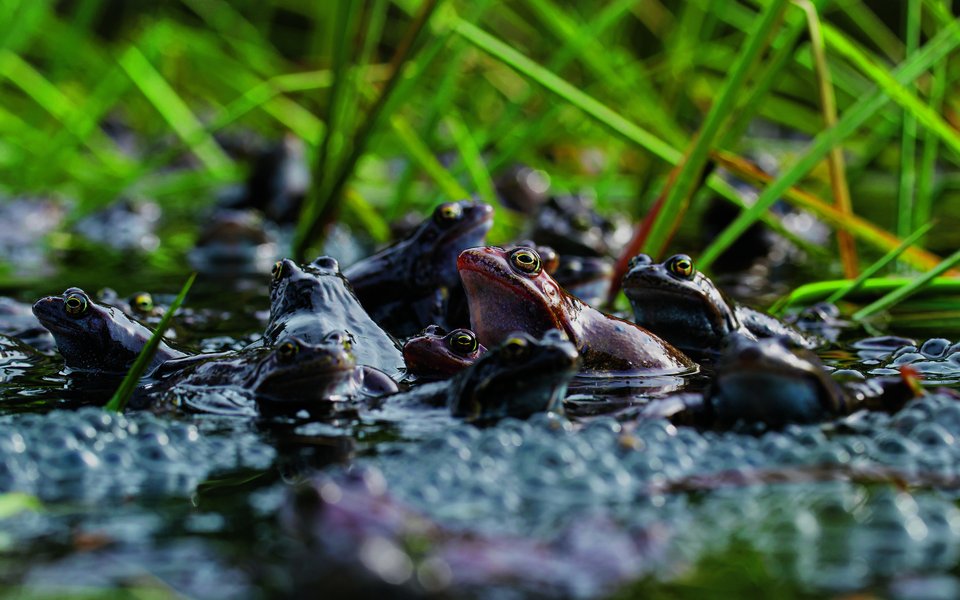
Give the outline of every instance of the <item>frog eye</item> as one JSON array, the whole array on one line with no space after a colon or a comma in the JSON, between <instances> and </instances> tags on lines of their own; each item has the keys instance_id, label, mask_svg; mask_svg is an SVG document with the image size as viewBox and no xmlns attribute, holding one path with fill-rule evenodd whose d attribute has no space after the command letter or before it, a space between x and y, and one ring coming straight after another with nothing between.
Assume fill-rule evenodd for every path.
<instances>
[{"instance_id":1,"label":"frog eye","mask_svg":"<svg viewBox=\"0 0 960 600\"><path fill-rule=\"evenodd\" d=\"M541 260L539 255L535 250L528 248L521 248L514 251L510 256L510 260L514 267L524 273L531 275L536 275L540 273L542 269Z\"/></svg>"},{"instance_id":2,"label":"frog eye","mask_svg":"<svg viewBox=\"0 0 960 600\"><path fill-rule=\"evenodd\" d=\"M73 316L78 316L84 313L88 306L86 298L80 295L72 294L66 298L64 305L67 313Z\"/></svg>"},{"instance_id":3,"label":"frog eye","mask_svg":"<svg viewBox=\"0 0 960 600\"><path fill-rule=\"evenodd\" d=\"M327 335L324 340L327 343L340 345L346 350L352 349L353 341L353 336L346 332L340 331L336 331Z\"/></svg>"},{"instance_id":4,"label":"frog eye","mask_svg":"<svg viewBox=\"0 0 960 600\"><path fill-rule=\"evenodd\" d=\"M521 337L514 336L507 339L502 346L501 352L504 357L509 360L521 360L526 357L530 350L528 341Z\"/></svg>"},{"instance_id":5,"label":"frog eye","mask_svg":"<svg viewBox=\"0 0 960 600\"><path fill-rule=\"evenodd\" d=\"M672 257L668 260L667 266L670 272L679 277L687 279L692 279L696 272L692 260L689 256L680 254Z\"/></svg>"},{"instance_id":6,"label":"frog eye","mask_svg":"<svg viewBox=\"0 0 960 600\"><path fill-rule=\"evenodd\" d=\"M647 265L652 264L652 260L650 256L646 254L638 254L630 259L628 266L628 268L632 269L638 266L643 265Z\"/></svg>"},{"instance_id":7,"label":"frog eye","mask_svg":"<svg viewBox=\"0 0 960 600\"><path fill-rule=\"evenodd\" d=\"M298 353L300 349L299 345L294 342L288 341L279 345L277 349L277 354L280 359L286 361L292 360Z\"/></svg>"},{"instance_id":8,"label":"frog eye","mask_svg":"<svg viewBox=\"0 0 960 600\"><path fill-rule=\"evenodd\" d=\"M154 302L150 293L137 293L132 299L132 305L137 310L144 313L148 313L154 309Z\"/></svg>"},{"instance_id":9,"label":"frog eye","mask_svg":"<svg viewBox=\"0 0 960 600\"><path fill-rule=\"evenodd\" d=\"M466 355L475 352L478 348L478 342L474 333L465 329L460 329L450 333L449 340L449 347L455 352Z\"/></svg>"},{"instance_id":10,"label":"frog eye","mask_svg":"<svg viewBox=\"0 0 960 600\"><path fill-rule=\"evenodd\" d=\"M571 219L571 224L574 229L581 232L589 230L591 222L588 216L584 214L575 214Z\"/></svg>"},{"instance_id":11,"label":"frog eye","mask_svg":"<svg viewBox=\"0 0 960 600\"><path fill-rule=\"evenodd\" d=\"M284 266L282 261L277 261L273 266L271 272L274 281L277 281L282 278L283 274Z\"/></svg>"},{"instance_id":12,"label":"frog eye","mask_svg":"<svg viewBox=\"0 0 960 600\"><path fill-rule=\"evenodd\" d=\"M460 219L463 213L461 206L456 203L446 203L437 207L434 213L434 218L437 223L446 224Z\"/></svg>"}]
</instances>

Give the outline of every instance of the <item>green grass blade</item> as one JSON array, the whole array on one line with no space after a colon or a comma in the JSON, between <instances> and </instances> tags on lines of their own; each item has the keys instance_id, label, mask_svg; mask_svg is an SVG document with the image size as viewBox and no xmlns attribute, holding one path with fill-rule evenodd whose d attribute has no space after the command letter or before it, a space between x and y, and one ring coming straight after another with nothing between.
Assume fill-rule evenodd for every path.
<instances>
[{"instance_id":1,"label":"green grass blade","mask_svg":"<svg viewBox=\"0 0 960 600\"><path fill-rule=\"evenodd\" d=\"M156 351L163 336L163 332L167 329L174 314L182 304L196 277L196 273L192 273L177 296L163 315L153 334L139 354L136 360L124 378L119 387L105 407L106 410L122 413Z\"/></svg>"},{"instance_id":2,"label":"green grass blade","mask_svg":"<svg viewBox=\"0 0 960 600\"><path fill-rule=\"evenodd\" d=\"M195 137L195 133L203 130L202 126L186 104L140 51L137 47L131 46L118 59L119 63L130 78L177 134L212 174L227 178L233 170L233 164L216 142L208 135Z\"/></svg>"},{"instance_id":3,"label":"green grass blade","mask_svg":"<svg viewBox=\"0 0 960 600\"><path fill-rule=\"evenodd\" d=\"M917 180L915 204L916 208L914 216L916 222L925 222L930 220L935 196L934 186L936 165L939 151L939 139L929 131L925 129L922 133L922 139L923 147ZM947 87L948 76L947 69L948 58L944 58L933 66L933 80L930 93L930 105L933 110L941 114ZM951 7L951 0L943 0L943 6L949 11Z\"/></svg>"},{"instance_id":4,"label":"green grass blade","mask_svg":"<svg viewBox=\"0 0 960 600\"><path fill-rule=\"evenodd\" d=\"M922 125L934 133L948 146L956 152L960 153L960 134L942 117L928 105L924 103L906 87L917 77L911 77L904 82L898 77L893 76L875 63L840 32L829 25L825 25L824 30L825 39L830 47L849 60L880 87L887 96L902 107ZM941 31L941 34L950 29L950 36L955 36L956 20L949 27ZM908 58L904 65L912 61Z\"/></svg>"},{"instance_id":5,"label":"green grass blade","mask_svg":"<svg viewBox=\"0 0 960 600\"><path fill-rule=\"evenodd\" d=\"M412 60L416 43L421 33L429 22L440 0L424 0L391 59L391 74L376 100L369 110L354 137L351 150L338 167L337 172L330 177L331 184L323 190L322 195L312 192L304 204L295 234L293 248L295 257L301 258L305 255L308 245L322 234L323 227L336 210L336 204L345 186L352 175L372 136L379 126L380 119L394 108L391 99L394 93L399 87L406 66ZM411 78L406 81L411 82L415 78Z\"/></svg>"},{"instance_id":6,"label":"green grass blade","mask_svg":"<svg viewBox=\"0 0 960 600\"><path fill-rule=\"evenodd\" d=\"M771 313L778 314L790 307L798 305L808 305L820 301L825 301L830 295L848 287L851 281L847 279L820 281L802 285L798 287L786 297L782 298L769 309ZM858 290L847 295L872 295L889 293L910 284L913 280L903 277L883 277L866 279ZM948 295L960 293L960 278L948 277L936 277L922 292Z\"/></svg>"},{"instance_id":7,"label":"green grass blade","mask_svg":"<svg viewBox=\"0 0 960 600\"><path fill-rule=\"evenodd\" d=\"M757 19L756 25L745 41L740 52L708 113L692 147L650 228L644 246L644 252L656 258L662 253L678 221L683 218L692 195L699 184L711 150L723 124L727 121L750 72L759 60L773 32L778 25L788 4L788 0L771 0Z\"/></svg>"},{"instance_id":8,"label":"green grass blade","mask_svg":"<svg viewBox=\"0 0 960 600\"><path fill-rule=\"evenodd\" d=\"M917 119L910 110L904 110L903 114L897 211L897 236L904 237L913 230L913 217L915 209L916 175L916 155ZM907 0L907 10L905 44L906 58L911 57L916 51L919 44L921 12L921 0ZM917 92L915 83L906 87L913 93Z\"/></svg>"},{"instance_id":9,"label":"green grass blade","mask_svg":"<svg viewBox=\"0 0 960 600\"><path fill-rule=\"evenodd\" d=\"M837 116L836 102L830 69L827 61L822 32L821 19L815 6L808 0L799 0L799 5L807 14L812 53L819 93L821 110L825 128L836 126ZM846 174L845 162L842 150L839 146L835 146L828 152L828 163L831 187L835 206L846 215L851 215L853 211ZM858 267L856 249L853 236L847 231L840 229L837 233L838 248L846 277L851 278L856 276Z\"/></svg>"},{"instance_id":10,"label":"green grass blade","mask_svg":"<svg viewBox=\"0 0 960 600\"><path fill-rule=\"evenodd\" d=\"M494 205L498 202L493 181L474 138L463 120L462 116L458 114L450 114L442 120L449 132L481 199L488 204Z\"/></svg>"},{"instance_id":11,"label":"green grass blade","mask_svg":"<svg viewBox=\"0 0 960 600\"><path fill-rule=\"evenodd\" d=\"M43 505L37 497L21 492L7 492L0 495L0 519L5 519L25 511L37 512L43 510Z\"/></svg>"},{"instance_id":12,"label":"green grass blade","mask_svg":"<svg viewBox=\"0 0 960 600\"><path fill-rule=\"evenodd\" d=\"M960 261L960 249L949 256L933 269L903 286L891 292L857 312L851 317L855 320L860 321L893 306L928 286L937 277L941 275Z\"/></svg>"},{"instance_id":13,"label":"green grass blade","mask_svg":"<svg viewBox=\"0 0 960 600\"><path fill-rule=\"evenodd\" d=\"M434 181L445 196L450 200L461 200L471 196L439 162L424 142L419 138L414 130L407 121L398 115L393 115L390 120L390 125L402 142L410 155Z\"/></svg>"},{"instance_id":14,"label":"green grass blade","mask_svg":"<svg viewBox=\"0 0 960 600\"><path fill-rule=\"evenodd\" d=\"M832 148L854 133L858 128L889 101L880 88L858 100L852 107L847 109L834 127L819 134L795 162L764 190L751 208L743 213L716 238L704 252L698 262L704 268L708 268L724 250L730 246L758 217L816 166ZM940 32L912 57L903 63L895 72L894 79L900 86L918 77L932 65L960 45L960 21L955 21Z\"/></svg>"},{"instance_id":15,"label":"green grass blade","mask_svg":"<svg viewBox=\"0 0 960 600\"><path fill-rule=\"evenodd\" d=\"M836 302L860 288L866 280L871 278L875 275L882 269L900 256L904 251L915 243L927 232L932 228L933 222L925 224L904 239L902 243L879 259L862 271L858 277L850 282L849 286L838 290L825 299L828 302Z\"/></svg>"}]
</instances>

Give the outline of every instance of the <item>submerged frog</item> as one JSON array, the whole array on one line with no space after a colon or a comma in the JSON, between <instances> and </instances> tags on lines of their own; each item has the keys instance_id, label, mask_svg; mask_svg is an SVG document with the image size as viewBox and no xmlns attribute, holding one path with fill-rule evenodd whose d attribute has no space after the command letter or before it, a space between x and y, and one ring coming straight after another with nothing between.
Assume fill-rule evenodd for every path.
<instances>
[{"instance_id":1,"label":"submerged frog","mask_svg":"<svg viewBox=\"0 0 960 600\"><path fill-rule=\"evenodd\" d=\"M252 414L290 414L303 410L311 413L328 412L340 403L394 393L398 390L396 383L384 373L370 367L358 366L352 352L353 340L347 333L334 331L324 337L319 344L309 344L295 337L286 337L273 348L251 348L238 352L184 359L183 364L173 361L162 366L155 375L154 381L139 390L138 401L160 407L177 406L191 411L241 415Z\"/></svg>"},{"instance_id":2,"label":"submerged frog","mask_svg":"<svg viewBox=\"0 0 960 600\"><path fill-rule=\"evenodd\" d=\"M126 314L144 322L159 321L163 314L165 308L155 303L153 296L148 292L136 292L128 297L124 298L111 288L104 288L97 293L99 302L118 308Z\"/></svg>"},{"instance_id":3,"label":"submerged frog","mask_svg":"<svg viewBox=\"0 0 960 600\"><path fill-rule=\"evenodd\" d=\"M489 347L502 341L517 330L538 336L553 328L559 329L567 335L580 353L585 371L599 373L669 375L696 372L697 366L687 356L644 328L598 311L564 291L543 269L540 257L533 248L520 248L510 251L495 247L466 249L458 258L458 265L468 299L472 327L481 342Z\"/></svg>"},{"instance_id":4,"label":"submerged frog","mask_svg":"<svg viewBox=\"0 0 960 600\"><path fill-rule=\"evenodd\" d=\"M531 237L539 244L544 244L552 247L563 256L567 255L580 256L608 256L616 253L621 245L620 237L624 244L630 233L622 235L617 225L596 212L591 198L581 195L551 197L543 204L535 218Z\"/></svg>"},{"instance_id":5,"label":"submerged frog","mask_svg":"<svg viewBox=\"0 0 960 600\"><path fill-rule=\"evenodd\" d=\"M408 373L421 378L446 378L456 374L474 363L480 356L486 352L486 348L478 342L476 335L468 329L458 328L448 333L440 327L433 325L408 340L403 347L403 353Z\"/></svg>"},{"instance_id":6,"label":"submerged frog","mask_svg":"<svg viewBox=\"0 0 960 600\"><path fill-rule=\"evenodd\" d=\"M855 372L835 372L832 376L813 352L792 347L789 340L781 338L753 339L735 334L728 341L716 365L716 373L705 398L675 397L665 402L666 407L672 404L676 411L671 416L684 422L720 426L730 425L738 421L764 423L775 427L791 423L815 423L834 417L844 416L863 409L894 412L916 396L917 390L911 383L907 374L899 378L878 378L867 380ZM660 411L659 407L651 405L651 410ZM847 375L847 380L840 380L840 375Z\"/></svg>"},{"instance_id":7,"label":"submerged frog","mask_svg":"<svg viewBox=\"0 0 960 600\"><path fill-rule=\"evenodd\" d=\"M799 347L811 348L817 345L816 341L773 317L764 313L728 300L709 278L695 269L693 260L688 255L678 254L661 263L654 263L649 256L640 253L631 260L629 270L623 280L623 289L633 308L636 322L661 335L671 343L687 352L706 354L719 352L726 336L735 333L750 338L782 337Z\"/></svg>"},{"instance_id":8,"label":"submerged frog","mask_svg":"<svg viewBox=\"0 0 960 600\"><path fill-rule=\"evenodd\" d=\"M481 245L492 224L493 209L486 204L469 200L442 204L405 239L346 269L344 273L361 303L375 321L392 334L400 337L409 336L431 324L443 322L450 289L459 285L456 267L456 257L464 248Z\"/></svg>"},{"instance_id":9,"label":"submerged frog","mask_svg":"<svg viewBox=\"0 0 960 600\"><path fill-rule=\"evenodd\" d=\"M490 349L473 363L449 380L424 384L392 398L387 402L446 405L454 416L470 421L488 422L506 417L523 418L560 407L569 383L578 370L579 360L577 350L561 331L549 330L539 339L524 332L512 332L503 342Z\"/></svg>"},{"instance_id":10,"label":"submerged frog","mask_svg":"<svg viewBox=\"0 0 960 600\"><path fill-rule=\"evenodd\" d=\"M271 310L264 338L266 344L273 345L290 335L309 343L320 343L330 332L343 331L352 336L355 341L353 351L358 364L382 370L398 380L402 377L404 366L403 358L399 344L372 320L353 293L349 284L340 272L336 259L324 256L301 268L293 260L285 259L275 264L270 288Z\"/></svg>"},{"instance_id":11,"label":"submerged frog","mask_svg":"<svg viewBox=\"0 0 960 600\"><path fill-rule=\"evenodd\" d=\"M552 274L558 283L569 293L579 298L591 306L599 305L605 301L609 290L614 270L613 262L608 259L600 257L588 257L566 256L560 259L559 266Z\"/></svg>"},{"instance_id":12,"label":"submerged frog","mask_svg":"<svg viewBox=\"0 0 960 600\"><path fill-rule=\"evenodd\" d=\"M37 301L33 306L33 312L43 326L51 332L67 367L73 370L123 374L127 372L153 333L150 329L129 317L117 308L96 303L80 288L69 288L60 296L48 296ZM151 370L168 360L185 357L185 353L175 349L161 341L147 370Z\"/></svg>"}]
</instances>

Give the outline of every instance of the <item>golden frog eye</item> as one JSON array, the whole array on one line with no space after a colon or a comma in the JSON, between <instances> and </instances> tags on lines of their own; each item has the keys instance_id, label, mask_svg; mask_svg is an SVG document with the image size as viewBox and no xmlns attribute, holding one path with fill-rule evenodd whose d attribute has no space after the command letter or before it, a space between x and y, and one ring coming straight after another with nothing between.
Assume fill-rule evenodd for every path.
<instances>
[{"instance_id":1,"label":"golden frog eye","mask_svg":"<svg viewBox=\"0 0 960 600\"><path fill-rule=\"evenodd\" d=\"M133 306L139 311L145 313L151 312L154 308L154 304L151 294L143 292L145 293L139 293L134 296L132 302Z\"/></svg>"},{"instance_id":2,"label":"golden frog eye","mask_svg":"<svg viewBox=\"0 0 960 600\"><path fill-rule=\"evenodd\" d=\"M521 248L513 252L510 256L510 260L514 267L524 273L531 275L536 275L540 273L542 269L541 259L539 255L535 250L528 248Z\"/></svg>"},{"instance_id":3,"label":"golden frog eye","mask_svg":"<svg viewBox=\"0 0 960 600\"><path fill-rule=\"evenodd\" d=\"M450 223L461 218L463 211L459 204L455 203L446 203L441 205L435 210L434 217L437 222L443 224Z\"/></svg>"},{"instance_id":4,"label":"golden frog eye","mask_svg":"<svg viewBox=\"0 0 960 600\"><path fill-rule=\"evenodd\" d=\"M283 273L283 261L278 261L273 265L271 273L274 281L278 281L282 277Z\"/></svg>"},{"instance_id":5,"label":"golden frog eye","mask_svg":"<svg viewBox=\"0 0 960 600\"><path fill-rule=\"evenodd\" d=\"M78 316L84 313L88 306L87 300L82 296L74 294L67 297L64 305L67 313L74 316Z\"/></svg>"},{"instance_id":6,"label":"golden frog eye","mask_svg":"<svg viewBox=\"0 0 960 600\"><path fill-rule=\"evenodd\" d=\"M478 348L478 342L476 337L471 331L460 329L451 333L449 337L449 344L452 351L463 354L469 354L475 352Z\"/></svg>"},{"instance_id":7,"label":"golden frog eye","mask_svg":"<svg viewBox=\"0 0 960 600\"><path fill-rule=\"evenodd\" d=\"M278 347L277 352L279 358L284 361L291 360L299 351L299 345L293 342L288 341L283 343Z\"/></svg>"},{"instance_id":8,"label":"golden frog eye","mask_svg":"<svg viewBox=\"0 0 960 600\"><path fill-rule=\"evenodd\" d=\"M574 229L578 231L584 232L589 230L592 224L590 219L587 215L583 214L575 214L571 220L571 224Z\"/></svg>"},{"instance_id":9,"label":"golden frog eye","mask_svg":"<svg viewBox=\"0 0 960 600\"><path fill-rule=\"evenodd\" d=\"M507 339L504 343L501 351L504 357L510 360L519 360L525 357L529 351L529 345L526 339L519 337L512 337Z\"/></svg>"},{"instance_id":10,"label":"golden frog eye","mask_svg":"<svg viewBox=\"0 0 960 600\"><path fill-rule=\"evenodd\" d=\"M670 258L668 262L668 267L670 272L682 278L688 279L692 279L696 272L691 258L686 255L677 255Z\"/></svg>"}]
</instances>

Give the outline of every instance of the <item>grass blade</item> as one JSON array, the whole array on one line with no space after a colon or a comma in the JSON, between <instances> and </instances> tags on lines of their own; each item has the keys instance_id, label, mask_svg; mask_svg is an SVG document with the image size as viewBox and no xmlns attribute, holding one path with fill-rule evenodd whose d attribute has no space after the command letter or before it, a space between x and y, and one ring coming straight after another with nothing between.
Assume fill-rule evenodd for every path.
<instances>
[{"instance_id":1,"label":"grass blade","mask_svg":"<svg viewBox=\"0 0 960 600\"><path fill-rule=\"evenodd\" d=\"M684 217L691 197L700 181L711 150L722 126L728 119L749 73L759 60L773 32L778 25L789 0L773 0L767 4L756 22L756 26L748 36L717 97L713 103L679 172L651 226L644 246L645 252L656 259L663 251L676 225Z\"/></svg>"},{"instance_id":2,"label":"grass blade","mask_svg":"<svg viewBox=\"0 0 960 600\"><path fill-rule=\"evenodd\" d=\"M826 300L828 302L837 302L847 295L857 290L868 279L872 277L882 269L897 258L908 248L915 243L927 232L932 228L933 224L931 221L919 228L907 237L903 241L898 247L892 250L865 269L857 278L850 282L849 286L838 290L829 296Z\"/></svg>"},{"instance_id":3,"label":"grass blade","mask_svg":"<svg viewBox=\"0 0 960 600\"><path fill-rule=\"evenodd\" d=\"M913 215L915 207L916 153L917 123L916 118L912 112L905 109L903 113L898 197L897 206L897 233L901 238L907 235L913 230ZM919 44L921 11L921 5L919 0L907 0L907 11L905 44L906 58L911 57L916 51ZM916 93L916 86L912 84L905 87L912 92Z\"/></svg>"},{"instance_id":4,"label":"grass blade","mask_svg":"<svg viewBox=\"0 0 960 600\"><path fill-rule=\"evenodd\" d=\"M708 268L724 250L730 246L768 208L820 162L832 148L851 135L874 114L887 103L888 99L881 89L876 89L859 100L845 112L834 127L819 134L795 162L764 190L751 208L744 212L719 235L702 254L699 263L704 268ZM912 81L926 71L931 65L945 56L960 44L960 21L955 21L927 43L925 47L901 65L895 72L894 80L899 85Z\"/></svg>"},{"instance_id":5,"label":"grass blade","mask_svg":"<svg viewBox=\"0 0 960 600\"><path fill-rule=\"evenodd\" d=\"M802 285L773 305L769 310L774 314L780 314L786 309L796 305L808 305L820 301L825 301L827 297L849 286L851 280L842 279L820 281ZM912 280L904 277L882 277L866 279L858 289L848 295L886 294L910 284ZM960 279L952 277L937 277L923 290L929 293L946 294L960 294Z\"/></svg>"},{"instance_id":6,"label":"grass blade","mask_svg":"<svg viewBox=\"0 0 960 600\"><path fill-rule=\"evenodd\" d=\"M390 125L403 143L410 155L436 183L444 195L450 200L461 200L469 197L469 194L439 162L429 148L417 135L407 121L398 115L393 115L390 120Z\"/></svg>"},{"instance_id":7,"label":"grass blade","mask_svg":"<svg viewBox=\"0 0 960 600\"><path fill-rule=\"evenodd\" d=\"M163 315L153 334L139 354L131 368L124 378L119 387L105 407L106 410L121 413L123 412L139 381L153 357L158 347L164 332L167 328L174 314L182 304L196 277L196 273L192 273L177 296Z\"/></svg>"},{"instance_id":8,"label":"grass blade","mask_svg":"<svg viewBox=\"0 0 960 600\"><path fill-rule=\"evenodd\" d=\"M293 246L294 254L298 259L303 257L310 243L321 234L325 225L335 212L337 200L364 152L371 136L378 126L380 118L399 83L406 65L413 55L415 43L432 16L440 0L424 0L391 59L391 74L355 136L350 154L345 158L331 181L330 186L323 191L322 196L316 185L304 205L297 227Z\"/></svg>"},{"instance_id":9,"label":"grass blade","mask_svg":"<svg viewBox=\"0 0 960 600\"><path fill-rule=\"evenodd\" d=\"M836 101L829 66L827 62L819 14L815 6L808 0L798 0L798 6L806 12L811 42L811 46L819 92L821 109L825 127L829 128L835 126L837 121ZM834 146L828 154L828 162L831 186L835 205L844 214L851 215L853 211L847 179L842 147ZM854 239L848 231L841 229L836 231L840 256L846 277L853 278L857 273L857 257Z\"/></svg>"},{"instance_id":10,"label":"grass blade","mask_svg":"<svg viewBox=\"0 0 960 600\"><path fill-rule=\"evenodd\" d=\"M852 318L857 321L865 319L881 311L891 307L926 287L937 277L941 275L960 261L960 249L945 259L933 269L903 286L890 292L886 295L855 313Z\"/></svg>"},{"instance_id":11,"label":"grass blade","mask_svg":"<svg viewBox=\"0 0 960 600\"><path fill-rule=\"evenodd\" d=\"M194 137L196 133L202 131L203 127L184 102L136 46L130 46L118 60L125 72L177 134L212 174L226 178L233 170L233 163L210 135Z\"/></svg>"}]
</instances>

